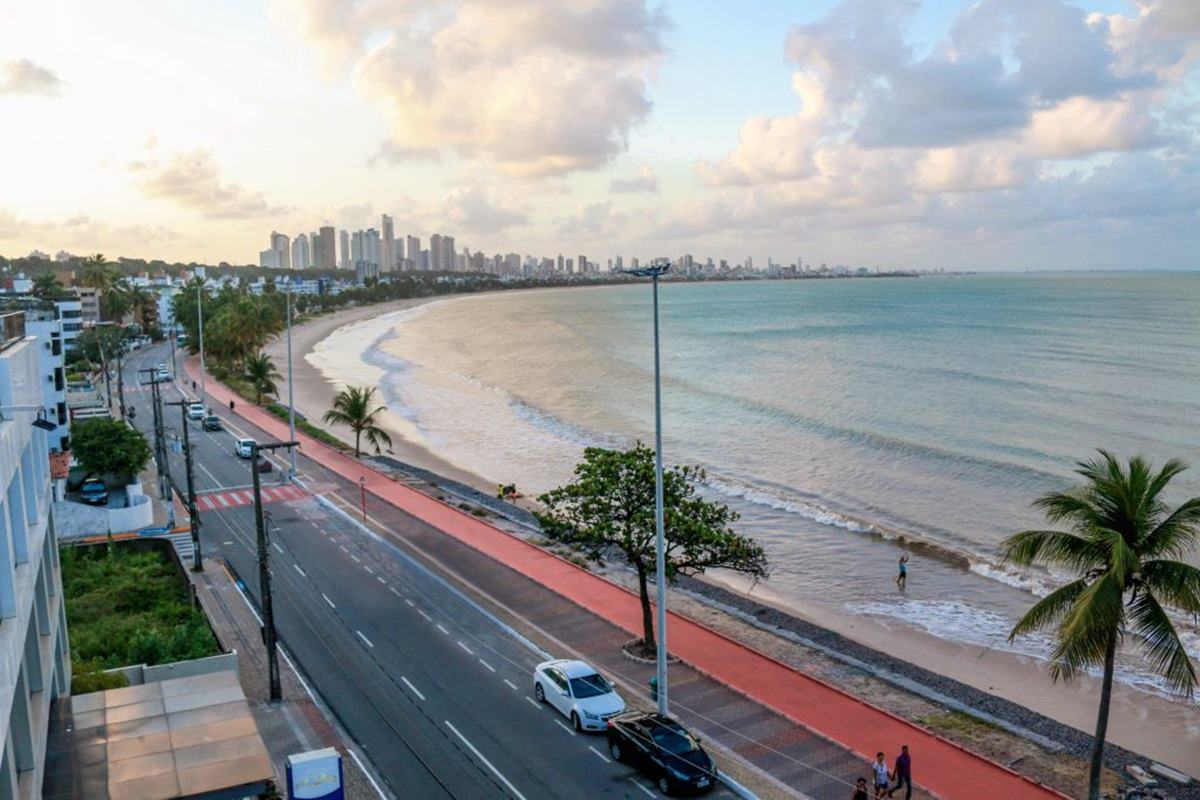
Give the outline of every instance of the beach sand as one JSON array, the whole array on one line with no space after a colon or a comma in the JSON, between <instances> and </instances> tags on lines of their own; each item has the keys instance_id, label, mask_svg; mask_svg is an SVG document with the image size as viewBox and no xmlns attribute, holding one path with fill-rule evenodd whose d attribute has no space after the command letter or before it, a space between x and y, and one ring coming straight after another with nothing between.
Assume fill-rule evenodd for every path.
<instances>
[{"instance_id":1,"label":"beach sand","mask_svg":"<svg viewBox=\"0 0 1200 800\"><path fill-rule=\"evenodd\" d=\"M1086 677L1070 685L1052 684L1046 664L1013 653L950 642L910 628L813 605L802 607L778 597L762 584L752 587L737 579L720 581L723 585L861 643L1021 705L1063 723L1089 733L1094 729L1100 681ZM1171 701L1118 683L1114 688L1108 740L1200 778L1200 706ZM305 322L293 329L295 406L305 417L351 444L349 430L322 425L320 419L339 387L304 357L335 331L386 314L406 310L438 298L404 300L382 305L349 309ZM401 416L390 412L382 423L393 437L393 457L492 494L495 484L443 459L420 442L411 424ZM766 653L782 652L797 645L738 622L738 635ZM265 348L282 370L287 358L282 337ZM364 377L377 368L363 366ZM281 384L282 399L286 400L286 384Z\"/></svg>"}]
</instances>

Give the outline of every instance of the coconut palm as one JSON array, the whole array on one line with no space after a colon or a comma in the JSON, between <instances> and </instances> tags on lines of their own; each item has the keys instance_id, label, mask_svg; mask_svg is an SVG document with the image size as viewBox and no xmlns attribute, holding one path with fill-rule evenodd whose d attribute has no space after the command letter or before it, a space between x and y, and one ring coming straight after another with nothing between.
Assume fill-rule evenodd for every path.
<instances>
[{"instance_id":1,"label":"coconut palm","mask_svg":"<svg viewBox=\"0 0 1200 800\"><path fill-rule=\"evenodd\" d=\"M100 293L107 291L115 282L117 275L115 268L102 254L97 253L82 259L79 275L79 281L82 286L94 288Z\"/></svg>"},{"instance_id":2,"label":"coconut palm","mask_svg":"<svg viewBox=\"0 0 1200 800\"><path fill-rule=\"evenodd\" d=\"M1079 577L1038 601L1013 628L1009 639L1039 629L1052 628L1055 641L1051 664L1052 679L1071 680L1080 670L1100 665L1104 671L1091 763L1088 798L1099 799L1103 751L1108 719L1116 651L1128 634L1140 641L1147 660L1173 690L1191 697L1197 685L1196 671L1165 608L1172 607L1195 617L1200 615L1200 569L1177 559L1194 550L1200 536L1200 498L1192 498L1170 511L1161 496L1172 479L1187 468L1180 460L1170 460L1156 473L1143 457L1131 457L1126 468L1108 451L1100 450L1098 459L1079 463L1076 471L1086 482L1067 491L1051 492L1035 502L1051 523L1064 523L1070 530L1029 530L1010 537L999 546L1003 559L1023 566L1037 562L1068 569Z\"/></svg>"},{"instance_id":3,"label":"coconut palm","mask_svg":"<svg viewBox=\"0 0 1200 800\"><path fill-rule=\"evenodd\" d=\"M261 405L263 394L277 394L275 380L281 377L269 356L260 351L246 358L244 370L244 377L254 389L256 396L256 404Z\"/></svg>"},{"instance_id":4,"label":"coconut palm","mask_svg":"<svg viewBox=\"0 0 1200 800\"><path fill-rule=\"evenodd\" d=\"M114 276L110 282L108 288L101 292L99 305L102 318L120 323L133 307L133 288L125 278L120 276Z\"/></svg>"},{"instance_id":5,"label":"coconut palm","mask_svg":"<svg viewBox=\"0 0 1200 800\"><path fill-rule=\"evenodd\" d=\"M32 283L32 294L41 299L45 300L60 296L63 292L64 288L62 284L54 273L49 271L38 274L34 277Z\"/></svg>"},{"instance_id":6,"label":"coconut palm","mask_svg":"<svg viewBox=\"0 0 1200 800\"><path fill-rule=\"evenodd\" d=\"M334 401L333 408L326 412L323 419L326 423L345 425L351 428L355 434L355 457L360 455L360 439L365 432L368 441L377 453L381 452L381 444L391 447L392 441L389 435L377 425L377 419L386 407L381 405L372 409L375 392L375 387L362 387L350 386L338 393Z\"/></svg>"}]
</instances>

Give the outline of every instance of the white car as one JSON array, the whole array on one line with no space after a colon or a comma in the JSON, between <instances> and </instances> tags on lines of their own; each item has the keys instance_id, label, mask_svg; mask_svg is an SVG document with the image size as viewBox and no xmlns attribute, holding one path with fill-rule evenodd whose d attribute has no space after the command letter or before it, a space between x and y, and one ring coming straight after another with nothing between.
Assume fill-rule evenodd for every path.
<instances>
[{"instance_id":1,"label":"white car","mask_svg":"<svg viewBox=\"0 0 1200 800\"><path fill-rule=\"evenodd\" d=\"M195 402L197 403L191 403L188 408L188 418L194 420L199 420L207 416L207 409L203 403Z\"/></svg>"},{"instance_id":2,"label":"white car","mask_svg":"<svg viewBox=\"0 0 1200 800\"><path fill-rule=\"evenodd\" d=\"M576 731L605 731L610 718L626 710L626 705L610 683L591 666L581 660L554 660L537 664L534 673L534 694L539 702L547 703L569 718Z\"/></svg>"},{"instance_id":3,"label":"white car","mask_svg":"<svg viewBox=\"0 0 1200 800\"><path fill-rule=\"evenodd\" d=\"M246 438L238 438L235 445L236 453L242 458L251 458L254 453L254 449L256 443L254 439Z\"/></svg>"}]
</instances>

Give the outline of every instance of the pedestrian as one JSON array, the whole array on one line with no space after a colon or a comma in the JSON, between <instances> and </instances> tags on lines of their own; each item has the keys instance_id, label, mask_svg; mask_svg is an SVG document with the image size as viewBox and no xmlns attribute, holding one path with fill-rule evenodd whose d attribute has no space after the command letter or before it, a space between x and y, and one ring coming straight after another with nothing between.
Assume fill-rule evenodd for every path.
<instances>
[{"instance_id":1,"label":"pedestrian","mask_svg":"<svg viewBox=\"0 0 1200 800\"><path fill-rule=\"evenodd\" d=\"M901 590L906 587L907 569L909 558L908 552L902 554L899 560L899 571L895 582Z\"/></svg>"},{"instance_id":2,"label":"pedestrian","mask_svg":"<svg viewBox=\"0 0 1200 800\"><path fill-rule=\"evenodd\" d=\"M197 384L195 380L192 380L191 384L192 384L193 391L196 391L197 388Z\"/></svg>"},{"instance_id":3,"label":"pedestrian","mask_svg":"<svg viewBox=\"0 0 1200 800\"><path fill-rule=\"evenodd\" d=\"M911 800L912 794L911 759L908 746L903 744L900 755L896 759L893 774L895 784L888 793L889 798L893 797L895 791L904 786L906 789L905 800Z\"/></svg>"},{"instance_id":4,"label":"pedestrian","mask_svg":"<svg viewBox=\"0 0 1200 800\"><path fill-rule=\"evenodd\" d=\"M230 411L234 411L235 407L235 401L231 398L229 402L229 407Z\"/></svg>"},{"instance_id":5,"label":"pedestrian","mask_svg":"<svg viewBox=\"0 0 1200 800\"><path fill-rule=\"evenodd\" d=\"M860 777L857 780L855 789L851 800L870 800L868 794L866 778Z\"/></svg>"},{"instance_id":6,"label":"pedestrian","mask_svg":"<svg viewBox=\"0 0 1200 800\"><path fill-rule=\"evenodd\" d=\"M880 798L887 791L891 776L889 772L884 753L881 751L877 753L877 758L871 765L873 772L874 798Z\"/></svg>"}]
</instances>

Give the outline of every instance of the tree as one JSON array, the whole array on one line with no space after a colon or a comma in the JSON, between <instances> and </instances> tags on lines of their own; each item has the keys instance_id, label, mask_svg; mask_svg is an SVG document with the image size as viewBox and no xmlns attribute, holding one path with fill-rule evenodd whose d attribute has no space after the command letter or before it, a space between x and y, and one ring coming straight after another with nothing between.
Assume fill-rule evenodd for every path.
<instances>
[{"instance_id":1,"label":"tree","mask_svg":"<svg viewBox=\"0 0 1200 800\"><path fill-rule=\"evenodd\" d=\"M281 377L275 368L272 359L261 351L246 359L244 377L248 380L256 393L256 405L261 405L263 394L277 394L275 380Z\"/></svg>"},{"instance_id":2,"label":"tree","mask_svg":"<svg viewBox=\"0 0 1200 800\"><path fill-rule=\"evenodd\" d=\"M363 387L349 386L338 393L330 410L326 412L323 419L326 423L345 425L351 428L355 435L355 457L361 454L360 440L364 433L377 454L381 452L381 444L391 447L392 441L388 433L378 426L377 421L386 407L381 405L371 409L376 389L372 387Z\"/></svg>"},{"instance_id":3,"label":"tree","mask_svg":"<svg viewBox=\"0 0 1200 800\"><path fill-rule=\"evenodd\" d=\"M41 299L46 300L58 297L64 293L64 287L54 273L48 271L39 274L34 277L32 283L32 294Z\"/></svg>"},{"instance_id":4,"label":"tree","mask_svg":"<svg viewBox=\"0 0 1200 800\"><path fill-rule=\"evenodd\" d=\"M107 289L103 290L100 296L99 306L102 318L120 323L133 306L132 295L133 289L124 277L114 277Z\"/></svg>"},{"instance_id":5,"label":"tree","mask_svg":"<svg viewBox=\"0 0 1200 800\"><path fill-rule=\"evenodd\" d=\"M546 511L534 512L548 537L579 549L594 561L614 550L636 570L643 616L643 648L653 652L655 639L647 582L656 565L654 451L640 442L627 451L590 447L584 450L584 460L575 467L575 480L538 497ZM706 477L703 469L693 466L676 466L663 471L665 566L668 583L680 575L693 575L719 567L761 578L768 576L767 554L755 541L732 530L739 515L724 505L698 497L696 487Z\"/></svg>"},{"instance_id":6,"label":"tree","mask_svg":"<svg viewBox=\"0 0 1200 800\"><path fill-rule=\"evenodd\" d=\"M98 417L73 422L71 442L73 456L89 473L97 475L113 475L127 479L134 477L145 467L151 456L151 449L143 435L122 421Z\"/></svg>"},{"instance_id":7,"label":"tree","mask_svg":"<svg viewBox=\"0 0 1200 800\"><path fill-rule=\"evenodd\" d=\"M1161 496L1172 479L1187 468L1180 460L1170 460L1157 472L1141 457L1130 458L1127 469L1108 451L1100 450L1098 458L1077 464L1077 472L1086 482L1069 490L1047 494L1035 502L1051 523L1065 523L1071 531L1029 530L1011 536L999 545L1002 558L1018 565L1041 563L1068 569L1078 577L1035 603L1011 631L1009 640L1037 629L1051 628L1056 642L1050 658L1052 679L1070 680L1088 666L1103 665L1103 678L1090 769L1089 798L1098 800L1116 652L1128 633L1141 641L1147 660L1173 690L1191 696L1196 688L1197 673L1165 608L1169 605L1194 617L1200 614L1200 569L1176 559L1194 551L1200 535L1200 498L1191 498L1170 512Z\"/></svg>"},{"instance_id":8,"label":"tree","mask_svg":"<svg viewBox=\"0 0 1200 800\"><path fill-rule=\"evenodd\" d=\"M82 286L94 288L102 294L112 286L117 276L115 268L102 254L97 253L83 259L80 268L79 281Z\"/></svg>"},{"instance_id":9,"label":"tree","mask_svg":"<svg viewBox=\"0 0 1200 800\"><path fill-rule=\"evenodd\" d=\"M110 363L115 357L118 347L122 345L124 337L124 332L120 327L113 325L96 325L82 330L76 341L76 349L84 355L88 361L94 364L98 364L103 372L107 372Z\"/></svg>"}]
</instances>

